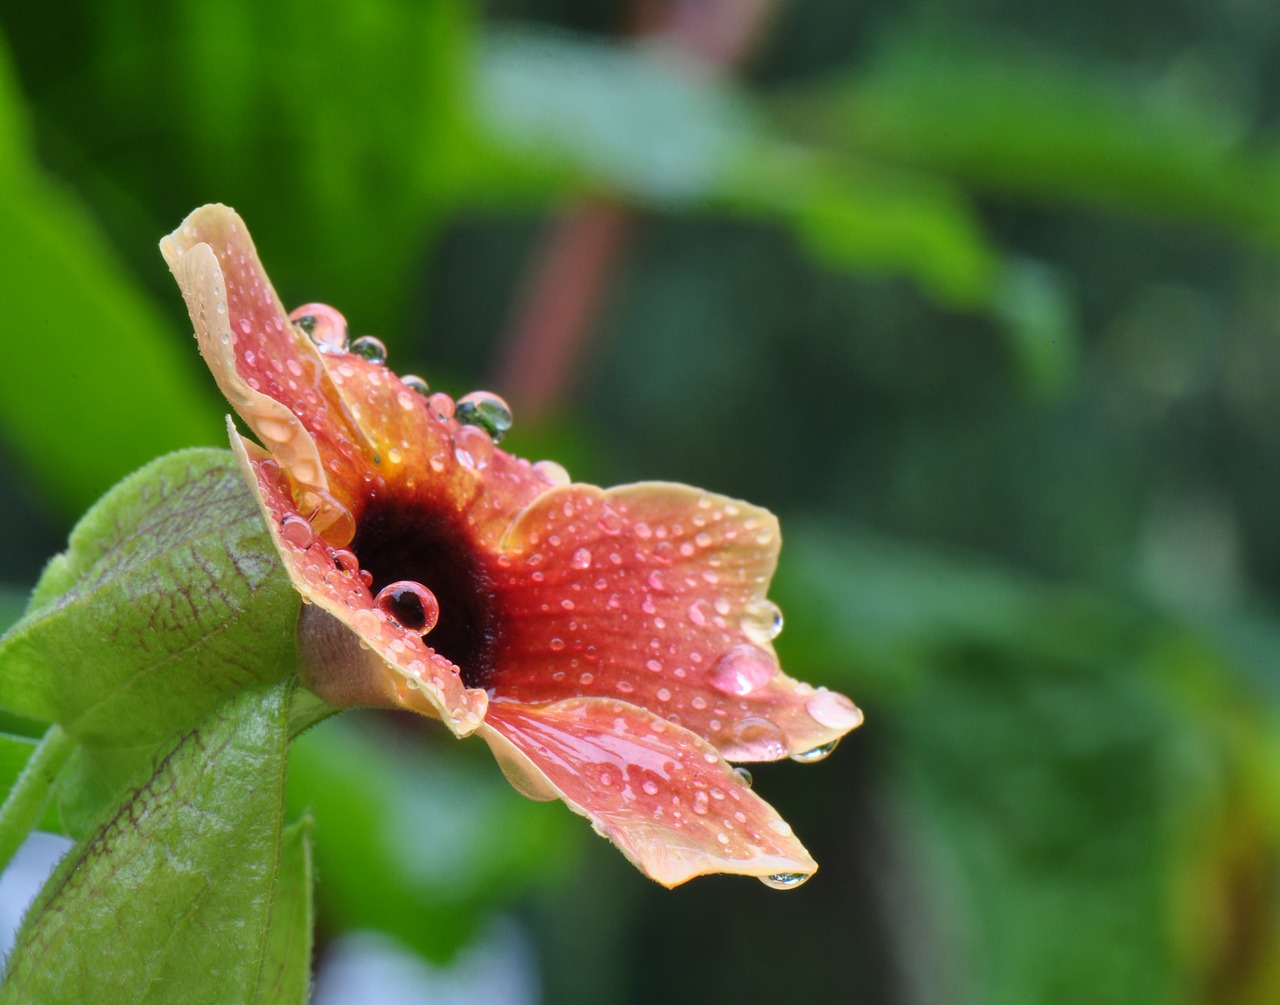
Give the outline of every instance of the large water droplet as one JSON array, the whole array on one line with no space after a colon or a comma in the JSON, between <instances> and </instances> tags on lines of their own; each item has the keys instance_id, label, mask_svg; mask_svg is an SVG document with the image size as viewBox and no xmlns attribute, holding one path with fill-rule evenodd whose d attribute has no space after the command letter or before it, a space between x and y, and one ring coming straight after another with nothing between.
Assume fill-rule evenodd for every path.
<instances>
[{"instance_id":1,"label":"large water droplet","mask_svg":"<svg viewBox=\"0 0 1280 1005\"><path fill-rule=\"evenodd\" d=\"M828 757L836 748L839 740L833 740L826 743L802 752L791 755L791 760L800 763L815 763Z\"/></svg>"},{"instance_id":2,"label":"large water droplet","mask_svg":"<svg viewBox=\"0 0 1280 1005\"><path fill-rule=\"evenodd\" d=\"M767 876L759 877L763 884L773 889L784 890L793 889L802 885L810 878L811 874L799 873L780 873Z\"/></svg>"},{"instance_id":3,"label":"large water droplet","mask_svg":"<svg viewBox=\"0 0 1280 1005\"><path fill-rule=\"evenodd\" d=\"M739 696L748 695L766 685L777 674L778 666L775 660L769 653L755 645L741 644L732 647L724 653L708 671L708 681L715 688L725 694Z\"/></svg>"},{"instance_id":4,"label":"large water droplet","mask_svg":"<svg viewBox=\"0 0 1280 1005\"><path fill-rule=\"evenodd\" d=\"M342 353L347 351L347 323L342 314L328 305L314 303L302 306L290 313L289 317L291 322L308 335L320 351L328 353Z\"/></svg>"},{"instance_id":5,"label":"large water droplet","mask_svg":"<svg viewBox=\"0 0 1280 1005\"><path fill-rule=\"evenodd\" d=\"M299 549L306 549L313 543L315 535L311 524L303 517L296 515L288 515L281 521L280 530L280 535L283 540Z\"/></svg>"},{"instance_id":6,"label":"large water droplet","mask_svg":"<svg viewBox=\"0 0 1280 1005\"><path fill-rule=\"evenodd\" d=\"M550 460L543 460L532 463L533 470L552 486L565 486L571 484L571 477L565 468L557 462Z\"/></svg>"},{"instance_id":7,"label":"large water droplet","mask_svg":"<svg viewBox=\"0 0 1280 1005\"><path fill-rule=\"evenodd\" d=\"M841 694L823 689L819 690L806 704L806 709L809 715L821 725L830 729L846 731L860 725L863 720L863 714L848 698Z\"/></svg>"},{"instance_id":8,"label":"large water droplet","mask_svg":"<svg viewBox=\"0 0 1280 1005\"><path fill-rule=\"evenodd\" d=\"M366 335L358 338L351 342L348 351L363 358L372 363L381 364L385 363L387 358L387 350L385 344L375 336Z\"/></svg>"},{"instance_id":9,"label":"large water droplet","mask_svg":"<svg viewBox=\"0 0 1280 1005\"><path fill-rule=\"evenodd\" d=\"M426 380L416 375L410 374L401 376L401 380L404 385L417 393L425 397L429 397L431 393L429 386Z\"/></svg>"},{"instance_id":10,"label":"large water droplet","mask_svg":"<svg viewBox=\"0 0 1280 1005\"><path fill-rule=\"evenodd\" d=\"M721 752L726 759L752 760L778 760L788 755L788 748L783 730L771 720L752 716L736 722L730 731L728 742L724 744Z\"/></svg>"},{"instance_id":11,"label":"large water droplet","mask_svg":"<svg viewBox=\"0 0 1280 1005\"><path fill-rule=\"evenodd\" d=\"M494 449L494 442L484 428L474 425L462 425L455 434L455 456L462 465L478 470L484 468L492 456Z\"/></svg>"},{"instance_id":12,"label":"large water droplet","mask_svg":"<svg viewBox=\"0 0 1280 1005\"><path fill-rule=\"evenodd\" d=\"M435 594L417 581L397 581L383 588L376 597L376 603L380 610L402 627L419 635L426 635L436 626L441 611Z\"/></svg>"},{"instance_id":13,"label":"large water droplet","mask_svg":"<svg viewBox=\"0 0 1280 1005\"><path fill-rule=\"evenodd\" d=\"M747 768L740 766L735 766L732 770L735 780L740 784L749 789L753 784L753 777L751 773Z\"/></svg>"},{"instance_id":14,"label":"large water droplet","mask_svg":"<svg viewBox=\"0 0 1280 1005\"><path fill-rule=\"evenodd\" d=\"M465 395L458 399L455 410L455 415L459 422L480 427L489 433L494 443L499 443L512 426L512 413L506 402L500 397L488 391L476 391Z\"/></svg>"},{"instance_id":15,"label":"large water droplet","mask_svg":"<svg viewBox=\"0 0 1280 1005\"><path fill-rule=\"evenodd\" d=\"M782 612L775 603L765 598L760 598L750 602L745 608L740 624L741 630L751 641L759 645L764 645L776 638L782 630L783 624Z\"/></svg>"}]
</instances>

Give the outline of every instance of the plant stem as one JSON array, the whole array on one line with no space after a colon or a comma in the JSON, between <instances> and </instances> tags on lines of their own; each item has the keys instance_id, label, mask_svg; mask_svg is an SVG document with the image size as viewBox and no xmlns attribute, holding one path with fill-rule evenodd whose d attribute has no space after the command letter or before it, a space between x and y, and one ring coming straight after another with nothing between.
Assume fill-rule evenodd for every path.
<instances>
[{"instance_id":1,"label":"plant stem","mask_svg":"<svg viewBox=\"0 0 1280 1005\"><path fill-rule=\"evenodd\" d=\"M23 769L0 809L0 872L6 867L25 839L36 826L44 810L53 783L77 743L58 725L49 728Z\"/></svg>"}]
</instances>

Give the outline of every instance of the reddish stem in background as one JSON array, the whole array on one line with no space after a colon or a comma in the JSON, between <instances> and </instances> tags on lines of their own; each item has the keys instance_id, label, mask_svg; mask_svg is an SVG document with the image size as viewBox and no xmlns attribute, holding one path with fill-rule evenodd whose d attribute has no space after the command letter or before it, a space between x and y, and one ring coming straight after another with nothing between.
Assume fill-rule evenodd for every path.
<instances>
[{"instance_id":1,"label":"reddish stem in background","mask_svg":"<svg viewBox=\"0 0 1280 1005\"><path fill-rule=\"evenodd\" d=\"M546 414L565 393L576 370L616 261L624 247L632 218L628 210L618 203L597 198L582 203L554 217L529 267L523 290L501 348L494 386L502 388L520 418L534 418Z\"/></svg>"},{"instance_id":2,"label":"reddish stem in background","mask_svg":"<svg viewBox=\"0 0 1280 1005\"><path fill-rule=\"evenodd\" d=\"M536 420L550 412L571 386L615 267L627 243L634 210L609 198L589 198L554 217L531 261L499 350L493 386L499 387L522 419ZM713 72L724 72L743 62L780 0L636 0L632 13L633 33L638 36L665 36L702 59Z\"/></svg>"}]
</instances>

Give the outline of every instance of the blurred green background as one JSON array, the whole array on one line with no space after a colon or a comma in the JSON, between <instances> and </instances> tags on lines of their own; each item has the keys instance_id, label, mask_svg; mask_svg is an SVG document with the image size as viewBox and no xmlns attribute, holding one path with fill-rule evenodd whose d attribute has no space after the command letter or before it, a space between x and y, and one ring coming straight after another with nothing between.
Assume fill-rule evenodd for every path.
<instances>
[{"instance_id":1,"label":"blurred green background","mask_svg":"<svg viewBox=\"0 0 1280 1005\"><path fill-rule=\"evenodd\" d=\"M326 300L391 347L391 365L455 394L487 386L514 404L513 452L562 460L579 481L683 480L770 506L781 515L786 543L774 592L788 619L777 647L790 674L850 693L868 722L823 764L760 766L755 787L788 817L823 867L812 883L784 895L745 879L709 877L668 894L647 882L563 806L526 803L508 789L484 749L415 723L350 714L307 733L296 747L290 799L315 813L321 958L346 931L375 929L440 964L491 931L522 933L532 947L533 996L552 1002L1153 1003L1269 1003L1280 999L1280 619L1280 536L1272 530L1280 479L1280 7L1264 0L1086 2L763 0L343 0L53 0L0 6L0 500L4 615L10 618L76 516L117 479L164 450L223 442L222 407L155 243L199 203L222 200L243 213L286 304Z\"/></svg>"}]
</instances>

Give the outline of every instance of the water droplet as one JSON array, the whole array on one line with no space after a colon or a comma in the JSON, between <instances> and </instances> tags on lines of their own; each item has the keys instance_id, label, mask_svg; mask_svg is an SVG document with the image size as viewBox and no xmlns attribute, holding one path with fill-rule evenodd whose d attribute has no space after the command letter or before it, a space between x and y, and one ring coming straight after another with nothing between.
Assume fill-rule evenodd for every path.
<instances>
[{"instance_id":1,"label":"water droplet","mask_svg":"<svg viewBox=\"0 0 1280 1005\"><path fill-rule=\"evenodd\" d=\"M826 758L834 751L838 744L838 739L801 752L791 755L791 760L800 763L808 764L817 762Z\"/></svg>"},{"instance_id":2,"label":"water droplet","mask_svg":"<svg viewBox=\"0 0 1280 1005\"><path fill-rule=\"evenodd\" d=\"M773 889L784 890L793 889L802 885L810 878L811 874L799 873L779 873L771 875L760 877L760 881L765 885Z\"/></svg>"},{"instance_id":3,"label":"water droplet","mask_svg":"<svg viewBox=\"0 0 1280 1005\"><path fill-rule=\"evenodd\" d=\"M748 789L752 787L753 783L753 777L749 770L741 766L735 766L732 770L733 776L737 782Z\"/></svg>"},{"instance_id":4,"label":"water droplet","mask_svg":"<svg viewBox=\"0 0 1280 1005\"><path fill-rule=\"evenodd\" d=\"M642 789L648 796L656 795L658 791L658 786L653 780L645 780L642 784Z\"/></svg>"},{"instance_id":5,"label":"water droplet","mask_svg":"<svg viewBox=\"0 0 1280 1005\"><path fill-rule=\"evenodd\" d=\"M377 594L376 602L379 609L403 628L420 635L428 634L437 624L440 612L439 605L434 593L416 581L399 581L388 585Z\"/></svg>"},{"instance_id":6,"label":"water droplet","mask_svg":"<svg viewBox=\"0 0 1280 1005\"><path fill-rule=\"evenodd\" d=\"M313 543L315 536L312 526L305 518L297 515L288 515L281 521L280 530L280 535L283 540L295 547L301 549L306 549Z\"/></svg>"},{"instance_id":7,"label":"water droplet","mask_svg":"<svg viewBox=\"0 0 1280 1005\"><path fill-rule=\"evenodd\" d=\"M586 569L590 567L592 558L591 553L587 548L579 548L573 555L571 564L574 569Z\"/></svg>"},{"instance_id":8,"label":"water droplet","mask_svg":"<svg viewBox=\"0 0 1280 1005\"><path fill-rule=\"evenodd\" d=\"M336 568L341 571L350 573L357 571L359 567L357 557L351 551L343 549L337 549L332 554L332 559Z\"/></svg>"},{"instance_id":9,"label":"water droplet","mask_svg":"<svg viewBox=\"0 0 1280 1005\"><path fill-rule=\"evenodd\" d=\"M863 717L862 712L844 695L824 689L820 689L806 704L806 710L813 719L823 726L834 730L847 731L861 724Z\"/></svg>"},{"instance_id":10,"label":"water droplet","mask_svg":"<svg viewBox=\"0 0 1280 1005\"><path fill-rule=\"evenodd\" d=\"M367 335L358 338L351 342L348 351L353 354L357 355L372 363L379 364L385 363L387 358L387 350L385 344L375 336Z\"/></svg>"},{"instance_id":11,"label":"water droplet","mask_svg":"<svg viewBox=\"0 0 1280 1005\"><path fill-rule=\"evenodd\" d=\"M730 731L729 741L721 752L727 758L746 760L777 760L787 756L788 748L783 730L771 720L759 717L747 717L736 723Z\"/></svg>"},{"instance_id":12,"label":"water droplet","mask_svg":"<svg viewBox=\"0 0 1280 1005\"><path fill-rule=\"evenodd\" d=\"M777 663L770 654L755 645L741 644L732 647L723 654L710 669L707 675L709 683L724 694L742 696L750 694L764 686L773 678L778 669Z\"/></svg>"},{"instance_id":13,"label":"water droplet","mask_svg":"<svg viewBox=\"0 0 1280 1005\"><path fill-rule=\"evenodd\" d=\"M429 386L426 380L416 375L409 374L401 376L401 380L404 385L424 397L429 397L431 393Z\"/></svg>"},{"instance_id":14,"label":"water droplet","mask_svg":"<svg viewBox=\"0 0 1280 1005\"><path fill-rule=\"evenodd\" d=\"M553 638L549 641L549 645L552 650L558 652L564 650L565 646L564 640L557 637L558 638Z\"/></svg>"},{"instance_id":15,"label":"water droplet","mask_svg":"<svg viewBox=\"0 0 1280 1005\"><path fill-rule=\"evenodd\" d=\"M347 351L347 324L342 314L333 308L323 304L307 304L289 313L290 321L307 334L320 351L328 353L342 353Z\"/></svg>"},{"instance_id":16,"label":"water droplet","mask_svg":"<svg viewBox=\"0 0 1280 1005\"><path fill-rule=\"evenodd\" d=\"M478 470L486 466L493 453L494 443L485 429L475 425L462 425L455 434L455 456L462 465Z\"/></svg>"},{"instance_id":17,"label":"water droplet","mask_svg":"<svg viewBox=\"0 0 1280 1005\"><path fill-rule=\"evenodd\" d=\"M563 466L553 460L543 460L533 463L532 469L551 485L555 487L567 486L571 483L570 475Z\"/></svg>"},{"instance_id":18,"label":"water droplet","mask_svg":"<svg viewBox=\"0 0 1280 1005\"><path fill-rule=\"evenodd\" d=\"M459 422L480 427L489 433L494 443L499 443L512 426L512 416L510 408L504 400L492 392L476 391L465 395L457 400L455 414Z\"/></svg>"},{"instance_id":19,"label":"water droplet","mask_svg":"<svg viewBox=\"0 0 1280 1005\"><path fill-rule=\"evenodd\" d=\"M747 604L740 623L741 629L746 637L758 645L764 645L777 637L783 628L783 615L777 605L768 599L760 598Z\"/></svg>"},{"instance_id":20,"label":"water droplet","mask_svg":"<svg viewBox=\"0 0 1280 1005\"><path fill-rule=\"evenodd\" d=\"M361 582L366 588L370 588L373 583L373 578L372 573L363 569L358 572L358 577Z\"/></svg>"}]
</instances>

